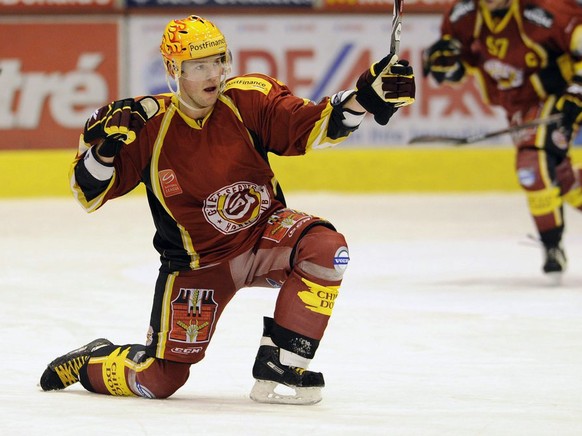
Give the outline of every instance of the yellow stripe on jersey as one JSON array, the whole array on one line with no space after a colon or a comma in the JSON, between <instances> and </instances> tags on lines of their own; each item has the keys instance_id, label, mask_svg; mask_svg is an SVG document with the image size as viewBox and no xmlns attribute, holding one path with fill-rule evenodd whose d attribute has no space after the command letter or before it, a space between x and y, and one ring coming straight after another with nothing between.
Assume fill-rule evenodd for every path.
<instances>
[{"instance_id":1,"label":"yellow stripe on jersey","mask_svg":"<svg viewBox=\"0 0 582 436\"><path fill-rule=\"evenodd\" d=\"M159 159L166 135L172 120L177 110L175 105L171 105L165 113L161 123L160 128L153 147L150 169L150 176L152 188L154 194L170 217L175 221L180 233L183 246L190 258L190 268L195 269L199 267L199 256L195 249L191 238L189 234L183 226L179 224L166 204L164 196L160 185L160 181L158 176L159 172Z\"/></svg>"},{"instance_id":2,"label":"yellow stripe on jersey","mask_svg":"<svg viewBox=\"0 0 582 436\"><path fill-rule=\"evenodd\" d=\"M468 64L464 64L467 68L468 73L474 77L477 82L480 93L482 99L485 104L490 104L490 97L485 84L485 79L483 73L477 68L469 67Z\"/></svg>"},{"instance_id":3,"label":"yellow stripe on jersey","mask_svg":"<svg viewBox=\"0 0 582 436\"><path fill-rule=\"evenodd\" d=\"M329 101L321 114L320 118L314 125L308 138L306 146L306 153L313 149L318 149L335 146L345 140L351 133L351 132L346 136L336 139L332 139L327 136L329 122L333 108ZM305 100L306 104L309 100Z\"/></svg>"},{"instance_id":4,"label":"yellow stripe on jersey","mask_svg":"<svg viewBox=\"0 0 582 436\"><path fill-rule=\"evenodd\" d=\"M536 131L535 140L535 146L541 149L545 148L545 143L547 135L548 125L546 124L542 124L537 127ZM547 118L551 113L555 105L556 101L556 95L550 95L548 99L544 102L542 110L539 118ZM547 173L547 169L546 167L544 173L545 173L544 177L549 177Z\"/></svg>"},{"instance_id":5,"label":"yellow stripe on jersey","mask_svg":"<svg viewBox=\"0 0 582 436\"><path fill-rule=\"evenodd\" d=\"M570 52L578 54L582 52L582 25L577 25L572 33L570 43ZM582 74L582 62L576 62L574 69L576 74Z\"/></svg>"},{"instance_id":6,"label":"yellow stripe on jersey","mask_svg":"<svg viewBox=\"0 0 582 436\"><path fill-rule=\"evenodd\" d=\"M166 134L167 134L172 119L176 111L176 107L172 105L167 110L162 120L159 131L153 146L150 170L150 175L152 190L154 194L169 215L175 220L171 212L165 203L158 175L159 158Z\"/></svg>"},{"instance_id":7,"label":"yellow stripe on jersey","mask_svg":"<svg viewBox=\"0 0 582 436\"><path fill-rule=\"evenodd\" d=\"M511 20L512 16L519 17L519 3L514 1L513 1L510 6L509 10L501 20L494 19L492 14L489 10L485 8L481 8L483 17L486 24L489 29L493 34L497 34L503 31Z\"/></svg>"},{"instance_id":8,"label":"yellow stripe on jersey","mask_svg":"<svg viewBox=\"0 0 582 436\"><path fill-rule=\"evenodd\" d=\"M204 116L202 120L194 119L190 117L179 108L179 100L173 95L172 100L173 105L172 106L178 114L183 120L187 125L197 130L201 130L203 127L207 119L209 118L213 111L213 109L205 116Z\"/></svg>"},{"instance_id":9,"label":"yellow stripe on jersey","mask_svg":"<svg viewBox=\"0 0 582 436\"><path fill-rule=\"evenodd\" d=\"M156 358L163 358L168 336L171 329L170 323L171 319L171 303L172 291L175 280L179 273L180 272L173 272L175 273L169 274L165 285L164 294L162 300L162 304L160 322L160 330L158 334L156 352Z\"/></svg>"},{"instance_id":10,"label":"yellow stripe on jersey","mask_svg":"<svg viewBox=\"0 0 582 436\"><path fill-rule=\"evenodd\" d=\"M250 77L238 77L232 80L228 81L225 86L224 91L231 89L249 90L253 90L261 92L266 95L268 95L272 88L272 84L266 80L262 78L256 77Z\"/></svg>"},{"instance_id":11,"label":"yellow stripe on jersey","mask_svg":"<svg viewBox=\"0 0 582 436\"><path fill-rule=\"evenodd\" d=\"M519 31L520 36L525 45L534 52L538 55L541 60L541 65L538 67L545 68L548 64L548 55L547 51L543 47L543 46L537 43L528 36L525 31L523 27L523 23L521 15L517 12L515 15ZM532 65L528 65L529 67L534 66ZM517 5L517 2L514 3Z\"/></svg>"},{"instance_id":12,"label":"yellow stripe on jersey","mask_svg":"<svg viewBox=\"0 0 582 436\"><path fill-rule=\"evenodd\" d=\"M242 117L240 113L240 112L231 99L223 94L219 94L219 100L229 107L235 115L240 122L243 123Z\"/></svg>"},{"instance_id":13,"label":"yellow stripe on jersey","mask_svg":"<svg viewBox=\"0 0 582 436\"><path fill-rule=\"evenodd\" d=\"M538 74L536 73L537 74L532 74L529 79L531 83L533 88L541 101L545 100L547 98L547 94Z\"/></svg>"}]
</instances>

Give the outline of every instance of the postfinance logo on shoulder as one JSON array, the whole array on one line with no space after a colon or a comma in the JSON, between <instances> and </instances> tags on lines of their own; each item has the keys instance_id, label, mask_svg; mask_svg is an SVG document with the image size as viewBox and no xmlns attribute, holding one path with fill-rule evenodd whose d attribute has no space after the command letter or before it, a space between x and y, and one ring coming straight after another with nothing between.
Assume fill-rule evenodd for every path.
<instances>
[{"instance_id":1,"label":"postfinance logo on shoulder","mask_svg":"<svg viewBox=\"0 0 582 436\"><path fill-rule=\"evenodd\" d=\"M225 87L225 91L230 89L253 90L259 91L266 95L269 93L272 87L272 84L266 80L258 77L239 77L228 81Z\"/></svg>"}]
</instances>

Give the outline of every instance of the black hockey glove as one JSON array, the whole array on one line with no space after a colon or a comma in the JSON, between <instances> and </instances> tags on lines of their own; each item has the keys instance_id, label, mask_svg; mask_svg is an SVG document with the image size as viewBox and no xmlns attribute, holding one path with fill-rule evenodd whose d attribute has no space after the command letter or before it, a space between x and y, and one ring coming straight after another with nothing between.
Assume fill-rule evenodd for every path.
<instances>
[{"instance_id":1,"label":"black hockey glove","mask_svg":"<svg viewBox=\"0 0 582 436\"><path fill-rule=\"evenodd\" d=\"M373 114L376 122L381 125L385 125L398 108L414 103L415 97L415 84L413 70L406 59L399 61L395 54L391 53L375 64L374 64L360 76L356 84L356 100L368 112Z\"/></svg>"},{"instance_id":2,"label":"black hockey glove","mask_svg":"<svg viewBox=\"0 0 582 436\"><path fill-rule=\"evenodd\" d=\"M427 77L430 73L439 84L446 81L451 82L457 82L461 80L465 73L465 68L461 61L461 44L458 40L448 37L444 37L423 51L422 57L423 61L423 77Z\"/></svg>"},{"instance_id":3,"label":"black hockey glove","mask_svg":"<svg viewBox=\"0 0 582 436\"><path fill-rule=\"evenodd\" d=\"M569 131L573 130L574 125L580 125L582 122L582 77L578 75L575 75L572 80L566 91L559 99L555 107L564 114L561 122L563 127Z\"/></svg>"},{"instance_id":4,"label":"black hockey glove","mask_svg":"<svg viewBox=\"0 0 582 436\"><path fill-rule=\"evenodd\" d=\"M83 136L85 142L92 145L101 144L99 150L99 155L106 157L112 157L118 154L123 144L129 144L135 140L139 132L147 120L155 115L159 111L159 106L156 100L152 97L146 97L138 101L130 99L117 100L97 110L86 122Z\"/></svg>"}]
</instances>

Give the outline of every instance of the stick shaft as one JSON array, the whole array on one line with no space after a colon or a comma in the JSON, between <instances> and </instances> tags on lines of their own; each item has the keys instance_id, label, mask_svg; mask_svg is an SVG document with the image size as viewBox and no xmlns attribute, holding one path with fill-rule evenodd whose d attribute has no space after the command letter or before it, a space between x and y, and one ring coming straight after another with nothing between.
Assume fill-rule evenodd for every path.
<instances>
[{"instance_id":1,"label":"stick shaft","mask_svg":"<svg viewBox=\"0 0 582 436\"><path fill-rule=\"evenodd\" d=\"M392 26L390 42L390 52L395 54L399 54L402 26L403 0L393 0L393 9Z\"/></svg>"},{"instance_id":2,"label":"stick shaft","mask_svg":"<svg viewBox=\"0 0 582 436\"><path fill-rule=\"evenodd\" d=\"M472 135L465 137L437 136L426 135L413 138L409 141L409 144L428 142L447 142L452 143L455 145L464 145L482 141L483 140L499 136L516 132L527 128L534 127L545 124L549 124L557 122L561 120L563 114L555 114L544 118L536 119L525 123L486 133Z\"/></svg>"}]
</instances>

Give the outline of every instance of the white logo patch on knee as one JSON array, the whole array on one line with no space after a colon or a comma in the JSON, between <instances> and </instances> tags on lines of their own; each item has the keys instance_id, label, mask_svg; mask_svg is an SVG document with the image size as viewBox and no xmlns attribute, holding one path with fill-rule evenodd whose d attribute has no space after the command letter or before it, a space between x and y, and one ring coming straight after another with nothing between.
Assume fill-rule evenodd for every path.
<instances>
[{"instance_id":1,"label":"white logo patch on knee","mask_svg":"<svg viewBox=\"0 0 582 436\"><path fill-rule=\"evenodd\" d=\"M349 254L347 247L340 247L336 252L333 259L334 267L337 271L342 273L346 270L348 263L350 259Z\"/></svg>"}]
</instances>

